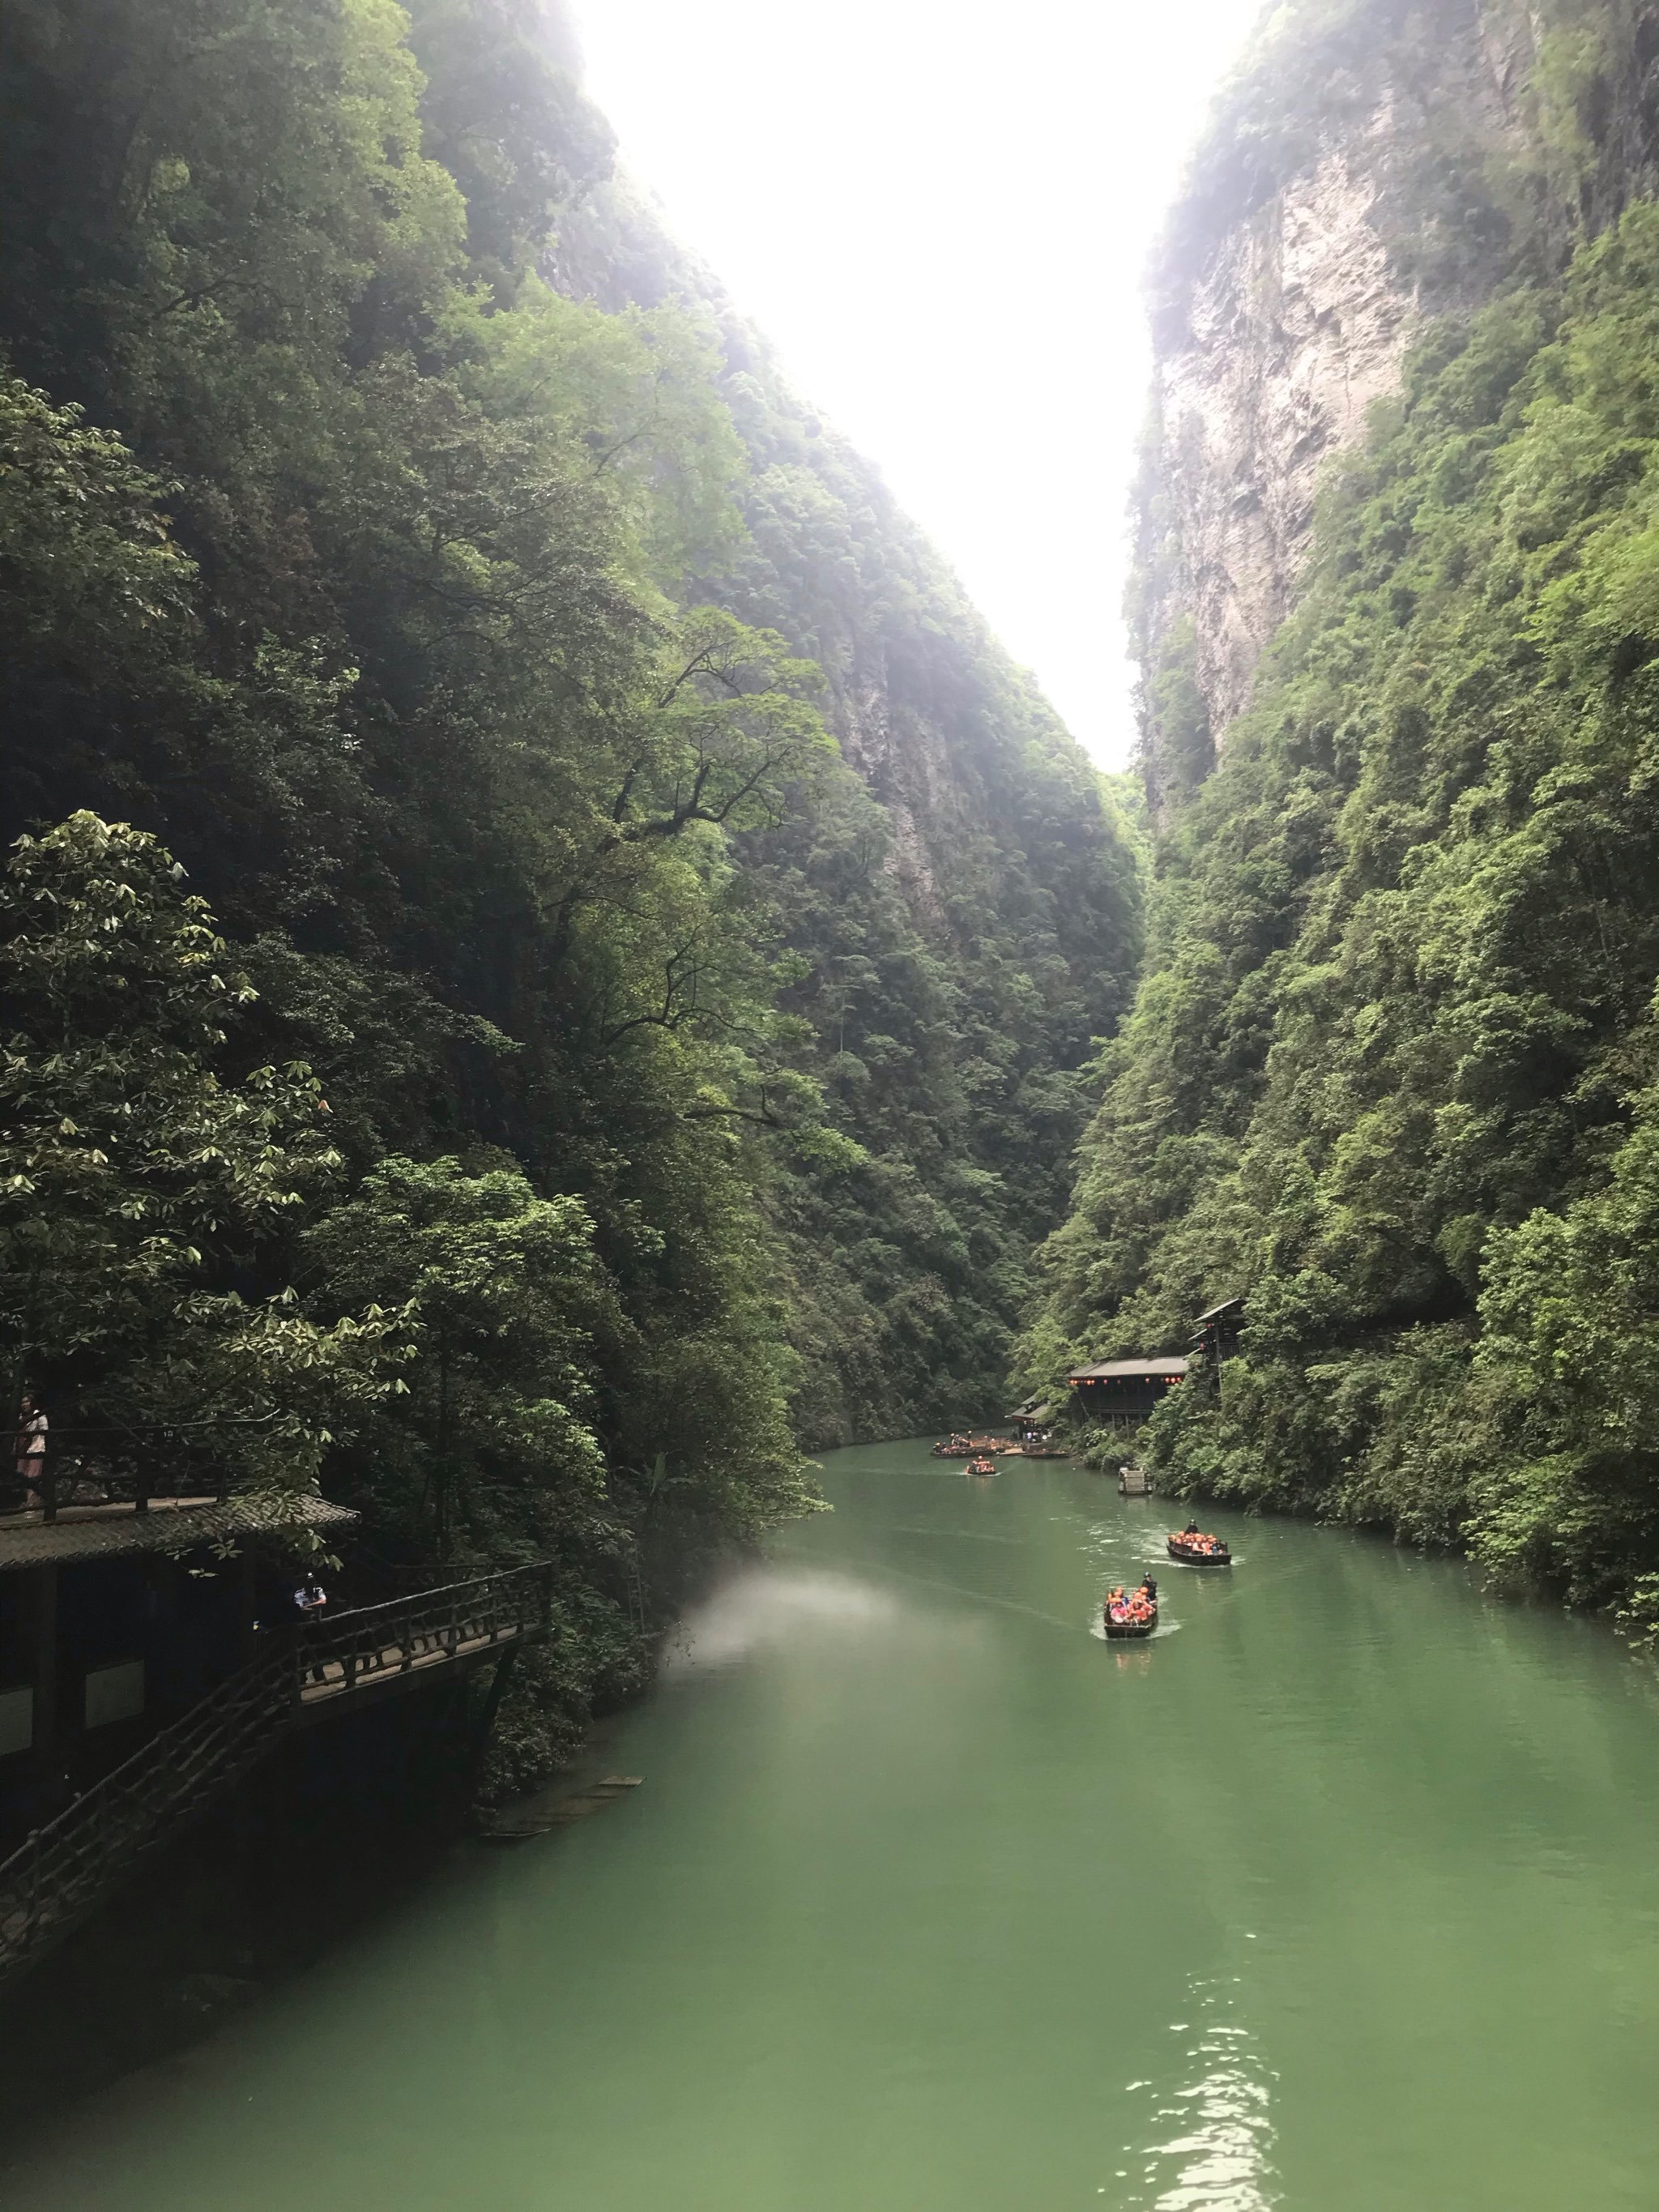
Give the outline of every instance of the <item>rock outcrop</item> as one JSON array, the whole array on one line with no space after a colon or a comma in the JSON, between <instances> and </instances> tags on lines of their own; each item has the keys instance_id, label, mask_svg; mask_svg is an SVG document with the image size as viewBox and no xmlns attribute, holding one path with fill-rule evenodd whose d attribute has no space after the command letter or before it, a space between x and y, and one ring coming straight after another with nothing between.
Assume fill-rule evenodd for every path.
<instances>
[{"instance_id":1,"label":"rock outcrop","mask_svg":"<svg viewBox=\"0 0 1659 2212\"><path fill-rule=\"evenodd\" d=\"M1413 297L1396 275L1373 216L1378 191L1375 167L1334 146L1223 243L1213 264L1194 282L1181 342L1158 362L1157 417L1177 557L1155 615L1155 635L1184 614L1194 628L1197 681L1217 743L1246 702L1258 656L1288 609L1310 535L1316 483L1323 460L1360 433L1371 403L1393 389L1416 319ZM1387 110L1374 118L1374 133L1387 130Z\"/></svg>"},{"instance_id":2,"label":"rock outcrop","mask_svg":"<svg viewBox=\"0 0 1659 2212\"><path fill-rule=\"evenodd\" d=\"M1249 696L1257 659L1293 602L1310 539L1316 492L1327 459L1362 436L1372 405L1396 388L1406 355L1430 318L1485 296L1530 254L1558 258L1573 228L1551 169L1552 128L1529 85L1547 26L1503 0L1449 0L1416 9L1386 3L1333 18L1282 11L1271 37L1223 102L1171 222L1153 283L1156 362L1152 434L1140 505L1138 645L1146 683L1143 726L1149 797L1159 815L1207 771ZM1596 103L1589 82L1570 88L1569 108ZM1607 100L1604 136L1632 102Z\"/></svg>"}]
</instances>

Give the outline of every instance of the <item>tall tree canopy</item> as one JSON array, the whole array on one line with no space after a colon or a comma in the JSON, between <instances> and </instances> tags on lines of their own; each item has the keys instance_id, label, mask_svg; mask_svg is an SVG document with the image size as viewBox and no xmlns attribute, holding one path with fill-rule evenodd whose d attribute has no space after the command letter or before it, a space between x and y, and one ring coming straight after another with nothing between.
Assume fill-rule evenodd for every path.
<instances>
[{"instance_id":1,"label":"tall tree canopy","mask_svg":"<svg viewBox=\"0 0 1659 2212\"><path fill-rule=\"evenodd\" d=\"M899 1431L995 1401L1036 1238L1082 1111L1077 1071L1121 1006L1137 951L1133 855L1102 786L867 470L793 399L757 342L612 176L610 133L577 88L561 22L524 0L19 0L0 11L0 596L12 641L0 692L15 749L4 826L46 851L59 823L178 862L247 988L198 1077L240 1097L303 1065L329 1103L329 1176L304 1184L260 1280L299 1328L335 1333L374 1308L404 1317L403 1384L338 1427L326 1478L377 1516L385 1541L468 1558L554 1550L570 1625L555 1692L579 1704L626 1650L638 1580L665 1596L706 1549L807 1503L800 1442Z\"/></svg>"}]
</instances>

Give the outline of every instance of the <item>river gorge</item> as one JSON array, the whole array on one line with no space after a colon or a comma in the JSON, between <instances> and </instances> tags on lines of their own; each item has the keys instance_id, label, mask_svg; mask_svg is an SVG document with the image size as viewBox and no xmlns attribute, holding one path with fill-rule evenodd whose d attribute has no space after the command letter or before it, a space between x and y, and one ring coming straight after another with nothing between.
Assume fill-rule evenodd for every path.
<instances>
[{"instance_id":1,"label":"river gorge","mask_svg":"<svg viewBox=\"0 0 1659 2212\"><path fill-rule=\"evenodd\" d=\"M599 1755L643 1783L603 1815L510 1849L469 1845L425 1887L184 2057L137 2074L12 2156L3 2183L9 2212L429 2212L475 2204L495 2211L999 2212L1103 2204L1113 2212L1258 2212L1271 2205L1540 2212L1564 2200L1644 2206L1658 2149L1658 1686L1598 1626L1487 1596L1463 1568L1354 1531L1224 1515L1237 1562L1229 1576L1159 1566L1164 1623L1150 1645L1108 1646L1097 1631L1102 1590L1161 1559L1168 1501L1121 1501L1110 1480L1070 1464L1011 1462L982 1484L903 1443L831 1454L823 1482L835 1511L788 1527L681 1626L658 1688L614 1726Z\"/></svg>"}]
</instances>

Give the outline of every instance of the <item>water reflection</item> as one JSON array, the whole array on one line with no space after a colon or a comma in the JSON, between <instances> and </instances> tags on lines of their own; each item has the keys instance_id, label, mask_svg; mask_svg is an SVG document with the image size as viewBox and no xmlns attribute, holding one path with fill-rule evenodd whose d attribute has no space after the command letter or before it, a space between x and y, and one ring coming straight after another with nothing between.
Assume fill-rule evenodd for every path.
<instances>
[{"instance_id":1,"label":"water reflection","mask_svg":"<svg viewBox=\"0 0 1659 2212\"><path fill-rule=\"evenodd\" d=\"M1164 2140L1150 2142L1143 2151L1142 2186L1122 2198L1123 2208L1146 2206L1153 2212L1265 2212L1282 2200L1269 2159L1274 2134L1270 2111L1270 2085L1277 2077L1264 2063L1250 2031L1237 2021L1239 1983L1194 1979L1189 1984L1194 2021L1172 2023L1170 2033L1197 2037L1184 2053L1188 2063L1182 2086L1159 2093L1152 2082L1127 2085L1158 2095L1149 2133L1174 2127Z\"/></svg>"}]
</instances>

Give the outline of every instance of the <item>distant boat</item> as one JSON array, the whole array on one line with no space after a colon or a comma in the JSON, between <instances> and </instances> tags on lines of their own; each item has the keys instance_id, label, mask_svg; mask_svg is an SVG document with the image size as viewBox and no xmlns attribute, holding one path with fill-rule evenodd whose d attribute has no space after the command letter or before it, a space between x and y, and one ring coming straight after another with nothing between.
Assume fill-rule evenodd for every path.
<instances>
[{"instance_id":1,"label":"distant boat","mask_svg":"<svg viewBox=\"0 0 1659 2212\"><path fill-rule=\"evenodd\" d=\"M999 1470L993 1458L981 1454L968 1459L964 1471L967 1474L974 1476L992 1477L998 1475Z\"/></svg>"},{"instance_id":2,"label":"distant boat","mask_svg":"<svg viewBox=\"0 0 1659 2212\"><path fill-rule=\"evenodd\" d=\"M1170 1557L1179 1562L1202 1567L1230 1566L1232 1563L1230 1547L1221 1540L1205 1532L1191 1529L1168 1534L1167 1549Z\"/></svg>"}]
</instances>

